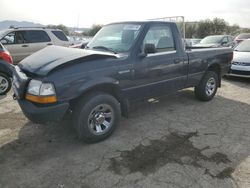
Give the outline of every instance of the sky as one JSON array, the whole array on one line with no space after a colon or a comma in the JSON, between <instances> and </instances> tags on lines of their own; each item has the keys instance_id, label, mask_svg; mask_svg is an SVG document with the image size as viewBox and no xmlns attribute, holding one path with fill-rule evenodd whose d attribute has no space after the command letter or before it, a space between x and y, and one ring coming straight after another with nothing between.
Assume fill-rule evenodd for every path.
<instances>
[{"instance_id":1,"label":"sky","mask_svg":"<svg viewBox=\"0 0 250 188\"><path fill-rule=\"evenodd\" d=\"M209 18L210 19L217 17L225 19L230 24L237 24L243 27L250 27L250 0L185 0L151 0L89 0L72 0L68 1L64 0L0 0L0 21L7 20L26 21L30 21L46 25L49 24L62 24L73 27L89 27L94 24L105 24L120 21L138 21L161 17L176 16L185 16L185 21L196 21Z\"/></svg>"}]
</instances>

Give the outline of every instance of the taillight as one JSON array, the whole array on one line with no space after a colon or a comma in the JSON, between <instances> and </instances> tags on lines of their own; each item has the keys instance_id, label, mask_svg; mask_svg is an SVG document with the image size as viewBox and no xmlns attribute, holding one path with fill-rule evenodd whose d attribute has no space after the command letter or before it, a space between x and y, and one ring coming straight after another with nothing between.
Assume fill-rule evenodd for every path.
<instances>
[{"instance_id":1,"label":"taillight","mask_svg":"<svg viewBox=\"0 0 250 188\"><path fill-rule=\"evenodd\" d=\"M4 51L2 52L0 52L0 59L2 59L6 61L11 64L13 64L13 62L12 58L9 53L10 52Z\"/></svg>"}]
</instances>

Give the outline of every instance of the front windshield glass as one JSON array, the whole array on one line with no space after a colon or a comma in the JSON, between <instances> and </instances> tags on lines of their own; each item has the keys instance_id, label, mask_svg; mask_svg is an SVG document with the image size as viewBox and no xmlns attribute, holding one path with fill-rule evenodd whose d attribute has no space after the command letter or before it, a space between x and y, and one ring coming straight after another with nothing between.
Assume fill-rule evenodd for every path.
<instances>
[{"instance_id":1,"label":"front windshield glass","mask_svg":"<svg viewBox=\"0 0 250 188\"><path fill-rule=\"evenodd\" d=\"M220 43L223 37L221 36L210 36L206 37L199 42L202 44L213 44Z\"/></svg>"},{"instance_id":2,"label":"front windshield glass","mask_svg":"<svg viewBox=\"0 0 250 188\"><path fill-rule=\"evenodd\" d=\"M235 48L235 51L246 52L250 52L250 40L246 40L242 42Z\"/></svg>"},{"instance_id":3,"label":"front windshield glass","mask_svg":"<svg viewBox=\"0 0 250 188\"><path fill-rule=\"evenodd\" d=\"M114 25L109 25L105 26L101 29L87 46L87 48L103 51L110 51L114 53L118 53L127 52L131 47L133 43L138 35L141 28L141 24L112 24Z\"/></svg>"}]
</instances>

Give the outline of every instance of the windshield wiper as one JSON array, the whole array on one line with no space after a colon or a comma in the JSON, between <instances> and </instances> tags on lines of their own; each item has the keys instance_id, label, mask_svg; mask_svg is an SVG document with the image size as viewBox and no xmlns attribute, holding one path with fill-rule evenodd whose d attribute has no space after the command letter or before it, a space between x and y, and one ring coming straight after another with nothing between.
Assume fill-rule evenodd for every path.
<instances>
[{"instance_id":1,"label":"windshield wiper","mask_svg":"<svg viewBox=\"0 0 250 188\"><path fill-rule=\"evenodd\" d=\"M95 46L91 48L96 49L101 49L112 52L115 54L117 54L117 52L111 48L110 48L103 46Z\"/></svg>"}]
</instances>

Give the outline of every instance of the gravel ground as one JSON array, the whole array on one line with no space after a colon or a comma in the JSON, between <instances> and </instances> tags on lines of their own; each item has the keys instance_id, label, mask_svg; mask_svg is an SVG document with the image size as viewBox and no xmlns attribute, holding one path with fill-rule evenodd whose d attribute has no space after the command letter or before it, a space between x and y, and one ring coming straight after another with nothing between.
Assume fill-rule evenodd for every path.
<instances>
[{"instance_id":1,"label":"gravel ground","mask_svg":"<svg viewBox=\"0 0 250 188\"><path fill-rule=\"evenodd\" d=\"M100 143L88 145L78 141L75 133L70 122L63 122L58 124L42 125L31 123L25 118L16 102L12 100L11 93L7 96L0 98L0 188L30 187L87 188L133 187L137 188L146 187L212 187L228 188L233 187L250 188L250 79L243 79L229 78L223 80L222 87L211 102L199 102L194 96L192 89L183 90L174 95L158 98L149 102L144 101L136 104L132 107L130 117L122 119L121 124L110 138Z\"/></svg>"}]
</instances>

